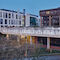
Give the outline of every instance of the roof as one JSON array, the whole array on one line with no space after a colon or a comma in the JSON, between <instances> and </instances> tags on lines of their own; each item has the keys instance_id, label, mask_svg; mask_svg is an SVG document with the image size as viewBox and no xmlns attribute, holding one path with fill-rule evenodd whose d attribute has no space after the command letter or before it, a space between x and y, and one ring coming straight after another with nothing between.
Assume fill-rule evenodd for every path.
<instances>
[{"instance_id":1,"label":"roof","mask_svg":"<svg viewBox=\"0 0 60 60\"><path fill-rule=\"evenodd\" d=\"M29 15L38 17L38 16L33 14L29 14Z\"/></svg>"},{"instance_id":2,"label":"roof","mask_svg":"<svg viewBox=\"0 0 60 60\"><path fill-rule=\"evenodd\" d=\"M40 12L47 11L58 10L60 10L60 7L52 9L40 10Z\"/></svg>"},{"instance_id":3,"label":"roof","mask_svg":"<svg viewBox=\"0 0 60 60\"><path fill-rule=\"evenodd\" d=\"M17 13L18 11L11 10L5 9L0 9L1 10L6 11L13 12ZM20 12L18 12L22 14L24 13Z\"/></svg>"},{"instance_id":4,"label":"roof","mask_svg":"<svg viewBox=\"0 0 60 60\"><path fill-rule=\"evenodd\" d=\"M1 10L6 11L13 12L17 13L18 11L11 10L5 9L0 9ZM30 15L38 17L37 15L31 14ZM18 12L22 14L24 13L20 12Z\"/></svg>"}]
</instances>

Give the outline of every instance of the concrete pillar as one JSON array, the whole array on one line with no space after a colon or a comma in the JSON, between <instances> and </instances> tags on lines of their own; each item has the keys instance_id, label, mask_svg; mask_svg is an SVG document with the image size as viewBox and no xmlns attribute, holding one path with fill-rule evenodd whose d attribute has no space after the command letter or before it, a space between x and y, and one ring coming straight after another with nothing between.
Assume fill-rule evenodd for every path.
<instances>
[{"instance_id":1,"label":"concrete pillar","mask_svg":"<svg viewBox=\"0 0 60 60\"><path fill-rule=\"evenodd\" d=\"M36 35L34 39L35 40L35 44L39 43L38 42L38 39Z\"/></svg>"},{"instance_id":2,"label":"concrete pillar","mask_svg":"<svg viewBox=\"0 0 60 60\"><path fill-rule=\"evenodd\" d=\"M60 26L60 15L59 17L59 28Z\"/></svg>"},{"instance_id":3,"label":"concrete pillar","mask_svg":"<svg viewBox=\"0 0 60 60\"><path fill-rule=\"evenodd\" d=\"M32 36L30 36L30 44L32 44Z\"/></svg>"},{"instance_id":4,"label":"concrete pillar","mask_svg":"<svg viewBox=\"0 0 60 60\"><path fill-rule=\"evenodd\" d=\"M27 58L27 36L25 36L26 42L26 46L25 49L26 47L25 55Z\"/></svg>"},{"instance_id":5,"label":"concrete pillar","mask_svg":"<svg viewBox=\"0 0 60 60\"><path fill-rule=\"evenodd\" d=\"M8 41L9 39L9 35L7 33L6 37Z\"/></svg>"},{"instance_id":6,"label":"concrete pillar","mask_svg":"<svg viewBox=\"0 0 60 60\"><path fill-rule=\"evenodd\" d=\"M26 42L27 45L27 36L25 36Z\"/></svg>"},{"instance_id":7,"label":"concrete pillar","mask_svg":"<svg viewBox=\"0 0 60 60\"><path fill-rule=\"evenodd\" d=\"M17 39L18 45L20 45L20 40L21 36L19 35L18 34Z\"/></svg>"},{"instance_id":8,"label":"concrete pillar","mask_svg":"<svg viewBox=\"0 0 60 60\"><path fill-rule=\"evenodd\" d=\"M42 27L42 16L40 16L40 27Z\"/></svg>"},{"instance_id":9,"label":"concrete pillar","mask_svg":"<svg viewBox=\"0 0 60 60\"><path fill-rule=\"evenodd\" d=\"M47 37L47 49L50 49L50 37Z\"/></svg>"},{"instance_id":10,"label":"concrete pillar","mask_svg":"<svg viewBox=\"0 0 60 60\"><path fill-rule=\"evenodd\" d=\"M51 18L53 17L49 16L49 25L51 28Z\"/></svg>"},{"instance_id":11,"label":"concrete pillar","mask_svg":"<svg viewBox=\"0 0 60 60\"><path fill-rule=\"evenodd\" d=\"M18 35L17 38L18 43L20 40Z\"/></svg>"}]
</instances>

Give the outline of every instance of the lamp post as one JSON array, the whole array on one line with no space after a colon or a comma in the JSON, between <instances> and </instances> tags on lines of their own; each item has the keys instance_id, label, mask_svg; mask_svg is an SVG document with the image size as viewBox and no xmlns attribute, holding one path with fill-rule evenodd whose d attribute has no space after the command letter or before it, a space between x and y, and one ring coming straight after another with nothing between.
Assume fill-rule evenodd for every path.
<instances>
[{"instance_id":1,"label":"lamp post","mask_svg":"<svg viewBox=\"0 0 60 60\"><path fill-rule=\"evenodd\" d=\"M24 28L25 26L25 9L23 9L23 13L24 23Z\"/></svg>"}]
</instances>

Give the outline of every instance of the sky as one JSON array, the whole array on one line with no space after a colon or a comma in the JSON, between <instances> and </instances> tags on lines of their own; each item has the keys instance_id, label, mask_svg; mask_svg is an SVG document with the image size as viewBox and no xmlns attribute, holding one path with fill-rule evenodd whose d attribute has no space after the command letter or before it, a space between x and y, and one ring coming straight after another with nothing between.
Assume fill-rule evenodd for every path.
<instances>
[{"instance_id":1,"label":"sky","mask_svg":"<svg viewBox=\"0 0 60 60\"><path fill-rule=\"evenodd\" d=\"M3 9L14 10L18 11L19 9L22 13L24 8L25 10L26 8L26 13L34 14L39 16L39 11L42 10L49 9L56 8L60 7L60 0L0 0L0 9Z\"/></svg>"}]
</instances>

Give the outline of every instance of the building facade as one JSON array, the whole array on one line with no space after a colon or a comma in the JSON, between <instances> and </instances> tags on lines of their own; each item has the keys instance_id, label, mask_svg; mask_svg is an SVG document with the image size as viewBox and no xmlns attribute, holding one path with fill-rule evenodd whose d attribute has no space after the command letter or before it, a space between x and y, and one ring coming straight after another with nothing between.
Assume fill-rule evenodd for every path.
<instances>
[{"instance_id":1,"label":"building facade","mask_svg":"<svg viewBox=\"0 0 60 60\"><path fill-rule=\"evenodd\" d=\"M26 14L26 26L36 27L41 25L40 24L39 21L40 23L40 21L37 15L30 14Z\"/></svg>"},{"instance_id":2,"label":"building facade","mask_svg":"<svg viewBox=\"0 0 60 60\"><path fill-rule=\"evenodd\" d=\"M24 18L21 18L23 15L24 14L18 11L15 11L3 9L0 9L0 25L1 27L5 27L9 26L7 27L12 26L22 26L24 24L21 24L21 23L23 19Z\"/></svg>"},{"instance_id":3,"label":"building facade","mask_svg":"<svg viewBox=\"0 0 60 60\"><path fill-rule=\"evenodd\" d=\"M40 11L40 22L41 28L42 26L45 27L43 26L48 27L46 26L53 27L60 27L60 8L55 8L57 9L53 9L43 10Z\"/></svg>"},{"instance_id":4,"label":"building facade","mask_svg":"<svg viewBox=\"0 0 60 60\"><path fill-rule=\"evenodd\" d=\"M20 28L20 27L35 27L36 26L36 27L39 26L41 24L39 23L40 22L39 19L37 15L33 15L33 14L25 14L24 10L23 13L18 11L13 11L13 10L0 9L0 27L19 27ZM36 35L35 37L27 36L27 41L28 41L28 43L31 43L32 44L32 43L36 43L37 39ZM25 40L25 37L22 38L20 38ZM32 39L32 42L31 42L31 39ZM8 34L7 35L8 36ZM22 36L21 36L22 37Z\"/></svg>"},{"instance_id":5,"label":"building facade","mask_svg":"<svg viewBox=\"0 0 60 60\"><path fill-rule=\"evenodd\" d=\"M58 29L59 26L60 28L60 8L56 8L54 9L42 10L40 12L40 26L43 27L54 27L54 28ZM53 49L54 47L57 48L57 46L59 50L60 44L60 38L55 37L54 39L54 37L50 37L50 44ZM43 43L43 45L47 45L49 43L45 43L47 42L47 37L38 37L38 42Z\"/></svg>"},{"instance_id":6,"label":"building facade","mask_svg":"<svg viewBox=\"0 0 60 60\"><path fill-rule=\"evenodd\" d=\"M18 26L18 27L26 25L27 26L37 26L38 24L38 17L36 15L26 14L24 16L24 13L18 11L8 10L4 9L0 9L0 27L14 27Z\"/></svg>"}]
</instances>

